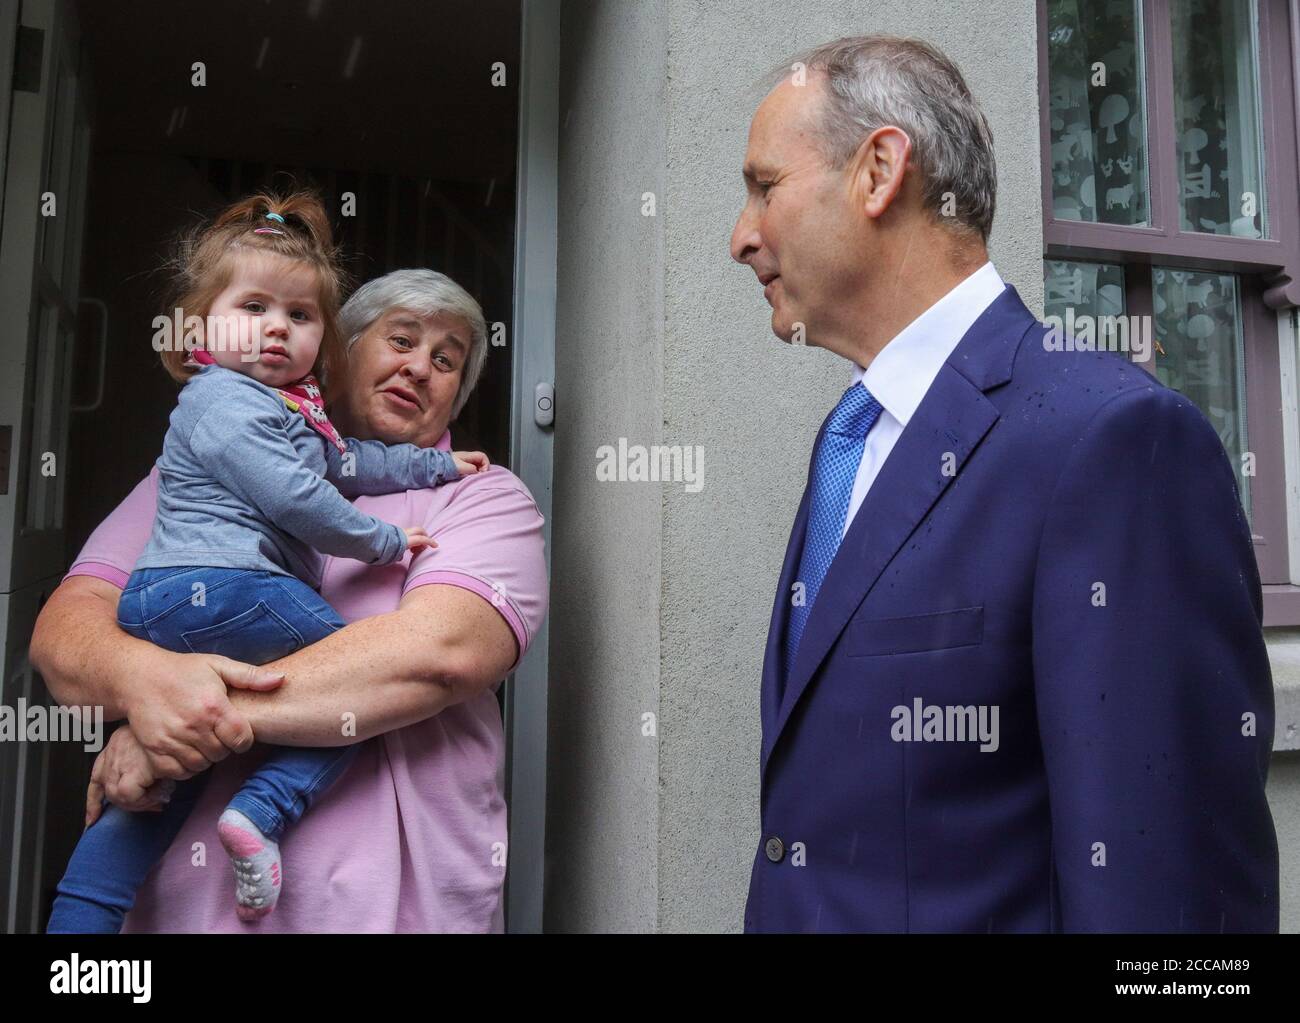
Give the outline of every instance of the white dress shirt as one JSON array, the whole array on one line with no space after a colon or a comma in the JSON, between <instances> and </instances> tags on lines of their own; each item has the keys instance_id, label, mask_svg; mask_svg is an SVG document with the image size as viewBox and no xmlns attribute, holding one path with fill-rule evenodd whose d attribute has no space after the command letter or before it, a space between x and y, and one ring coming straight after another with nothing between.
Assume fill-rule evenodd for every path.
<instances>
[{"instance_id":1,"label":"white dress shirt","mask_svg":"<svg viewBox=\"0 0 1300 1023\"><path fill-rule=\"evenodd\" d=\"M883 407L878 419L867 434L843 529L846 534L878 473L942 367L963 336L1006 287L992 263L988 261L896 335L874 359L866 370L855 365L851 384L864 386Z\"/></svg>"}]
</instances>

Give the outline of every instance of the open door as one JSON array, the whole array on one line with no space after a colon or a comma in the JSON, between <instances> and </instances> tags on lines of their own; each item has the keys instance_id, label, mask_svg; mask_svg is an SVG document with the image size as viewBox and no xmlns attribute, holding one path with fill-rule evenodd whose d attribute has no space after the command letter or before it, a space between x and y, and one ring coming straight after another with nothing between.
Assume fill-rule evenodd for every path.
<instances>
[{"instance_id":1,"label":"open door","mask_svg":"<svg viewBox=\"0 0 1300 1023\"><path fill-rule=\"evenodd\" d=\"M37 614L64 571L64 501L71 355L76 327L89 130L78 74L78 34L72 9L64 0L26 0L0 7L0 106L0 168L4 168L0 229L0 507L0 664L3 670L0 703L12 709L50 702L42 681L29 665L27 646ZM0 741L0 918L8 932L38 929L46 782L51 756L50 742Z\"/></svg>"},{"instance_id":2,"label":"open door","mask_svg":"<svg viewBox=\"0 0 1300 1023\"><path fill-rule=\"evenodd\" d=\"M178 229L257 188L295 183L357 198L355 211L337 224L348 270L359 283L400 267L425 266L445 271L476 295L491 325L511 326L509 348L493 349L478 387L452 427L459 447L483 449L526 481L547 520L549 553L551 432L534 413L538 387L553 381L559 5L555 0L374 0L366 5L140 0L118 5L94 0L0 0L0 407L0 702L10 708L49 701L26 649L38 611L91 531L154 463L177 393L147 341L157 309L160 246ZM0 926L9 931L36 931L80 830L79 806L92 757L77 743L0 743ZM509 930L541 929L546 773L546 631L542 631L505 691L511 840L507 900ZM152 42L160 33L185 52L202 50L223 87L196 91L189 73L155 74ZM520 71L501 87L464 89L497 62ZM72 347L78 311L87 330Z\"/></svg>"}]
</instances>

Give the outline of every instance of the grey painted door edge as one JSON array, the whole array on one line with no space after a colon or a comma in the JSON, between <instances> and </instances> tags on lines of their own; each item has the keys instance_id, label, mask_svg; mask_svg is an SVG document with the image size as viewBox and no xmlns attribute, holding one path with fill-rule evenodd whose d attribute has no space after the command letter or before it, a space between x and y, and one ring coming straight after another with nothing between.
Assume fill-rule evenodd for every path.
<instances>
[{"instance_id":1,"label":"grey painted door edge","mask_svg":"<svg viewBox=\"0 0 1300 1023\"><path fill-rule=\"evenodd\" d=\"M543 516L548 576L550 572L553 432L537 423L534 406L539 384L554 382L556 301L558 126L560 51L560 5L558 0L522 0L516 229L514 322L510 339L512 358L511 461L516 473L530 489ZM507 741L506 796L509 807L508 870L505 895L507 930L516 933L540 933L543 917L547 752L548 627L544 622L506 687L505 722Z\"/></svg>"}]
</instances>

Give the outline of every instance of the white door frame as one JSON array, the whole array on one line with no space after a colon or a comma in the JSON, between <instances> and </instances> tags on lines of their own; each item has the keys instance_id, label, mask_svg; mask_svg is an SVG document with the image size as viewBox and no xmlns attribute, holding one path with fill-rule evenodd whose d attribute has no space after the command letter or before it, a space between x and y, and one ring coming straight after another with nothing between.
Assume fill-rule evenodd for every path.
<instances>
[{"instance_id":1,"label":"white door frame","mask_svg":"<svg viewBox=\"0 0 1300 1023\"><path fill-rule=\"evenodd\" d=\"M511 432L511 461L516 473L529 488L543 517L548 579L550 574L553 443L552 429L538 425L534 415L537 386L554 382L556 296L560 0L522 0L515 258ZM510 808L506 916L509 932L541 933L543 919L547 752L548 627L544 622L506 688L505 720L508 743L506 797Z\"/></svg>"}]
</instances>

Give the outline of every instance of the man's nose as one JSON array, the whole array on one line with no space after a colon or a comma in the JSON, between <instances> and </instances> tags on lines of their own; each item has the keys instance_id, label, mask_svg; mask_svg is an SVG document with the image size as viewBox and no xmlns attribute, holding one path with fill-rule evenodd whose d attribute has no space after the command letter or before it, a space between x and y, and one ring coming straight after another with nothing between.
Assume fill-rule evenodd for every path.
<instances>
[{"instance_id":1,"label":"man's nose","mask_svg":"<svg viewBox=\"0 0 1300 1023\"><path fill-rule=\"evenodd\" d=\"M757 220L751 213L748 203L740 214L733 230L730 242L730 255L738 263L747 264L754 254L761 246L761 240L757 227Z\"/></svg>"}]
</instances>

